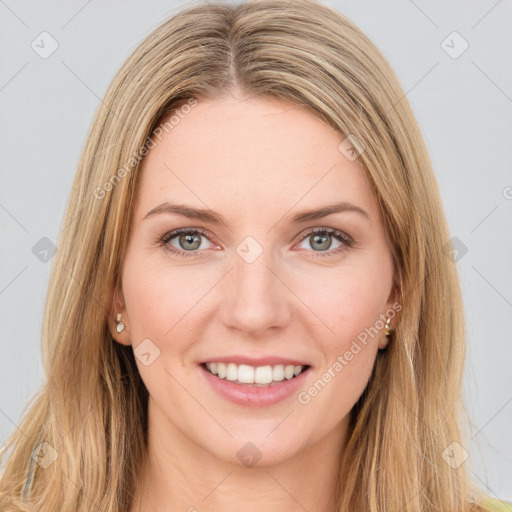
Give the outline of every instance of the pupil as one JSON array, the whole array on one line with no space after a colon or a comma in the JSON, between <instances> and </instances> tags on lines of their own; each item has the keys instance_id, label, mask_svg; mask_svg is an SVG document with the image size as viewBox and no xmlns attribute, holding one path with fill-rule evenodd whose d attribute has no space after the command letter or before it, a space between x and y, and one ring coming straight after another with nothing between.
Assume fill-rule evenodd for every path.
<instances>
[{"instance_id":1,"label":"pupil","mask_svg":"<svg viewBox=\"0 0 512 512\"><path fill-rule=\"evenodd\" d=\"M188 247L188 249L197 249L200 245L200 237L196 234L186 234L180 236L180 245L185 249L186 247L187 249L186 244L194 244L194 240L196 242L195 246L192 247Z\"/></svg>"},{"instance_id":2,"label":"pupil","mask_svg":"<svg viewBox=\"0 0 512 512\"><path fill-rule=\"evenodd\" d=\"M331 244L330 239L330 235L320 235L316 234L313 237L314 243L320 243L321 247L318 249L323 250L329 249L329 248ZM323 244L320 240L324 239ZM312 246L314 246L313 243Z\"/></svg>"}]
</instances>

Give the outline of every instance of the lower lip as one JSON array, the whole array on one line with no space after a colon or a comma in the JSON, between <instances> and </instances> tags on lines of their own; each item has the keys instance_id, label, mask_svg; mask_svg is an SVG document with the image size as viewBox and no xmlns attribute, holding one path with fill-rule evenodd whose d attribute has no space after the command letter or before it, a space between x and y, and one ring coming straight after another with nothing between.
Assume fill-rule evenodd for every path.
<instances>
[{"instance_id":1,"label":"lower lip","mask_svg":"<svg viewBox=\"0 0 512 512\"><path fill-rule=\"evenodd\" d=\"M277 382L265 387L261 387L242 385L218 377L212 374L201 365L199 367L209 384L220 396L238 405L249 407L262 407L271 405L279 402L289 397L303 385L306 377L310 371L311 367L304 371L296 377Z\"/></svg>"}]
</instances>

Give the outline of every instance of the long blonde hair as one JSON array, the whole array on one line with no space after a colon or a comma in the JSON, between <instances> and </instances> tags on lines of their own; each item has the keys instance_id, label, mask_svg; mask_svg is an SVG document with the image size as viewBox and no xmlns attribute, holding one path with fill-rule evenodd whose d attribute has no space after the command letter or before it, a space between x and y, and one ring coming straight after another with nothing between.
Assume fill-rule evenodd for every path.
<instances>
[{"instance_id":1,"label":"long blonde hair","mask_svg":"<svg viewBox=\"0 0 512 512\"><path fill-rule=\"evenodd\" d=\"M450 238L429 156L408 101L392 69L368 37L339 12L313 0L258 0L236 5L206 3L194 5L167 19L142 42L119 70L97 112L78 167L53 265L47 298L42 336L43 361L46 379L1 453L12 449L0 479L0 509L4 511L128 511L147 449L147 392L135 364L132 348L113 342L106 323L112 309L112 291L119 282L130 227L140 162L154 138L154 130L164 115L192 101L218 98L236 87L248 96L268 96L307 107L342 135L354 135L365 148L359 158L366 169L380 203L393 258L403 309L387 350L379 352L369 384L352 411L348 442L342 454L335 500L340 511L468 511L478 496L462 466L453 469L443 458L443 451L453 442L467 447L460 425L465 410L461 401L461 385L465 355L464 315L456 267L444 250ZM42 450L50 464L36 464L37 450Z\"/></svg>"}]
</instances>

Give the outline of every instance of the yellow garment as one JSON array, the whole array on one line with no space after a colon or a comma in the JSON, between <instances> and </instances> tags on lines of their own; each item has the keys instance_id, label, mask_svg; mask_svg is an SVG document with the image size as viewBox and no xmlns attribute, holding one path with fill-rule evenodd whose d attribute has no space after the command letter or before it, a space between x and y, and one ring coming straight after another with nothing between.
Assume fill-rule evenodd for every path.
<instances>
[{"instance_id":1,"label":"yellow garment","mask_svg":"<svg viewBox=\"0 0 512 512\"><path fill-rule=\"evenodd\" d=\"M492 498L487 498L482 504L485 510L489 512L512 512L512 503L505 501Z\"/></svg>"}]
</instances>

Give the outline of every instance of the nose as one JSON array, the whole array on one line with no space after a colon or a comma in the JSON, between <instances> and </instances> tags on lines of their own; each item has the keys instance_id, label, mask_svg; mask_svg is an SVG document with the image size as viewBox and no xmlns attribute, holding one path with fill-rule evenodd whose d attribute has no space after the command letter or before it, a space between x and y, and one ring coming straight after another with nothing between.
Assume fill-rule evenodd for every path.
<instances>
[{"instance_id":1,"label":"nose","mask_svg":"<svg viewBox=\"0 0 512 512\"><path fill-rule=\"evenodd\" d=\"M285 327L291 318L291 306L289 302L292 295L285 284L286 280L276 270L277 266L271 256L271 250L265 250L253 262L247 261L234 252L233 261L234 267L223 284L220 318L224 326L231 330L236 329L252 336L264 337L266 331L271 331L273 335L276 329Z\"/></svg>"}]
</instances>

